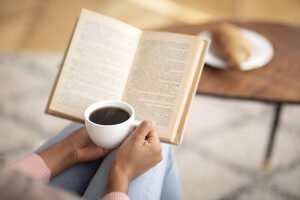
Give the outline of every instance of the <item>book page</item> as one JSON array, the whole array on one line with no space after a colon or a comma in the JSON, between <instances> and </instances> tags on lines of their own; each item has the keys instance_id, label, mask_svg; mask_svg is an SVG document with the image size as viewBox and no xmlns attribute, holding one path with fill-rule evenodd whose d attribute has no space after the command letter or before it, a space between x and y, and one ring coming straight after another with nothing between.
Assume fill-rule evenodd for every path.
<instances>
[{"instance_id":1,"label":"book page","mask_svg":"<svg viewBox=\"0 0 300 200\"><path fill-rule=\"evenodd\" d=\"M83 113L87 106L97 101L104 100L120 100L127 80L130 69L132 65L139 40L142 31L138 29L114 19L83 9L79 18L70 46L60 73L53 91L53 95L50 101L49 108L49 112L61 113L68 116L83 120Z\"/></svg>"},{"instance_id":2,"label":"book page","mask_svg":"<svg viewBox=\"0 0 300 200\"><path fill-rule=\"evenodd\" d=\"M196 37L172 33L156 32L144 32L141 37L137 53L128 80L125 90L124 95L122 99L132 105L136 111L136 118L139 120L151 120L155 122L159 134L162 141L172 142L173 138L176 136L176 132L181 115L184 109L186 99L190 90L193 79L198 63L202 44L200 39Z\"/></svg>"}]
</instances>

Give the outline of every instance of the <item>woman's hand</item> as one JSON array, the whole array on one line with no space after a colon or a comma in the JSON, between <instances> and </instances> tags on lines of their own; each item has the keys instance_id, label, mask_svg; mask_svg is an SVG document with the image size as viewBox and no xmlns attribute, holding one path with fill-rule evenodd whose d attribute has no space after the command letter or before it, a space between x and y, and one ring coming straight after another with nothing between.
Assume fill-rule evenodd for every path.
<instances>
[{"instance_id":1,"label":"woman's hand","mask_svg":"<svg viewBox=\"0 0 300 200\"><path fill-rule=\"evenodd\" d=\"M106 155L109 151L109 150L100 147L95 144L94 143L90 138L87 133L87 129L83 127L75 131L65 139L67 144L65 145L72 145L74 159L75 163L85 162L95 160Z\"/></svg>"},{"instance_id":2,"label":"woman's hand","mask_svg":"<svg viewBox=\"0 0 300 200\"><path fill-rule=\"evenodd\" d=\"M117 151L116 156L112 164L109 175L107 186L107 193L112 192L119 192L128 193L128 185L131 180L143 173L154 166L162 160L162 148L157 134L152 123L148 121L144 121L136 129L124 142Z\"/></svg>"},{"instance_id":3,"label":"woman's hand","mask_svg":"<svg viewBox=\"0 0 300 200\"><path fill-rule=\"evenodd\" d=\"M95 160L104 156L110 151L105 149L104 149L94 144L89 137L85 128L84 127L76 130L64 139L56 144L43 151L38 154L45 162L51 171L51 176L53 177L57 175L65 169L77 163L90 161Z\"/></svg>"}]
</instances>

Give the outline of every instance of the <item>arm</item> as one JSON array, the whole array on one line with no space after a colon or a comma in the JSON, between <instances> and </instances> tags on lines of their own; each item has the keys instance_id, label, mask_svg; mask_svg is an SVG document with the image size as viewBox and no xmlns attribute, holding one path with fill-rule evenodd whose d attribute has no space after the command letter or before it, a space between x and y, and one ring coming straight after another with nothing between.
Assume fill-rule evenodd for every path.
<instances>
[{"instance_id":1,"label":"arm","mask_svg":"<svg viewBox=\"0 0 300 200\"><path fill-rule=\"evenodd\" d=\"M43 151L26 157L21 160L14 163L13 167L18 170L37 179L45 182L49 181L50 177L53 177L57 175L67 168L68 168L75 164L88 161L95 160L105 155L109 152L108 150L101 148L97 146L92 142L88 136L85 128L82 128L75 131L63 140Z\"/></svg>"},{"instance_id":2,"label":"arm","mask_svg":"<svg viewBox=\"0 0 300 200\"><path fill-rule=\"evenodd\" d=\"M106 198L110 195L119 193L128 194L128 186L131 180L132 180L154 166L162 160L162 150L160 142L157 134L152 123L148 121L144 121L124 142L120 147L113 162L109 173L106 192L108 195L104 196L104 200L114 198Z\"/></svg>"},{"instance_id":3,"label":"arm","mask_svg":"<svg viewBox=\"0 0 300 200\"><path fill-rule=\"evenodd\" d=\"M10 199L31 200L35 200L39 199L48 200L78 200L79 197L67 192L57 189L53 188L34 180L30 177L11 169L11 166L3 160L0 159L0 199Z\"/></svg>"},{"instance_id":4,"label":"arm","mask_svg":"<svg viewBox=\"0 0 300 200\"><path fill-rule=\"evenodd\" d=\"M20 160L15 162L12 166L14 169L30 176L37 180L39 180L46 183L49 182L51 172L49 168L41 157L36 154L32 154L32 155L27 156Z\"/></svg>"}]
</instances>

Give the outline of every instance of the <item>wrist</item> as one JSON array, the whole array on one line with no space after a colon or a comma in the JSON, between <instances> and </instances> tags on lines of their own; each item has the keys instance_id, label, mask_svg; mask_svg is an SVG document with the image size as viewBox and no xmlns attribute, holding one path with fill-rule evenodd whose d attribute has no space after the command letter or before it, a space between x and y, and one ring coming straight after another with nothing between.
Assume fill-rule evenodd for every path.
<instances>
[{"instance_id":1,"label":"wrist","mask_svg":"<svg viewBox=\"0 0 300 200\"><path fill-rule=\"evenodd\" d=\"M74 155L74 151L73 147L65 144L62 141L48 148L43 151L38 153L39 156L44 160L46 164L49 168L51 172L51 177L53 177L57 175L67 168L75 164L76 163Z\"/></svg>"},{"instance_id":2,"label":"wrist","mask_svg":"<svg viewBox=\"0 0 300 200\"><path fill-rule=\"evenodd\" d=\"M107 194L111 192L122 192L127 194L128 192L128 187L131 180L129 175L127 171L120 165L119 165L114 161L111 166L108 178L107 186L106 191Z\"/></svg>"}]
</instances>

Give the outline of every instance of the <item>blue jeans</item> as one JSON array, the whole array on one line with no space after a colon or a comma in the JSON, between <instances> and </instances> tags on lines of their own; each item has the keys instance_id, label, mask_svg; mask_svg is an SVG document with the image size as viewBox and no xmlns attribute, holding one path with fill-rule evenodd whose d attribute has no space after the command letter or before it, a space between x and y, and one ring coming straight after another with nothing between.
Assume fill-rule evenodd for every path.
<instances>
[{"instance_id":1,"label":"blue jeans","mask_svg":"<svg viewBox=\"0 0 300 200\"><path fill-rule=\"evenodd\" d=\"M180 188L180 183L176 164L172 150L170 145L162 144L163 160L157 165L130 182L128 196L134 200L141 200L148 199L146 200L170 199L175 200L182 199L182 196ZM111 163L115 155L116 149L110 153L105 158L90 162L82 163L74 165L57 176L51 179L49 184L55 187L57 187L76 193L85 199L90 200L98 199L104 196L106 187L107 178ZM82 125L77 123L72 123L57 135L50 139L43 145L36 150L37 153L60 141ZM59 156L58 154L53 156Z\"/></svg>"}]
</instances>

